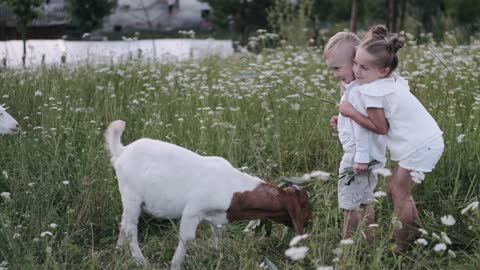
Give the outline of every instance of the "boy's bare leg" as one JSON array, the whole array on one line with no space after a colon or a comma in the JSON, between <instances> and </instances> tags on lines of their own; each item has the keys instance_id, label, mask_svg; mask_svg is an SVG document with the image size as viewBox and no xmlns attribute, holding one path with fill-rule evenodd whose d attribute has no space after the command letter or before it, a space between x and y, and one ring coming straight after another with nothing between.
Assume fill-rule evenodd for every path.
<instances>
[{"instance_id":1,"label":"boy's bare leg","mask_svg":"<svg viewBox=\"0 0 480 270\"><path fill-rule=\"evenodd\" d=\"M361 220L361 218L357 210L344 210L344 218L343 235L343 239L346 239L352 237L356 230Z\"/></svg>"},{"instance_id":2,"label":"boy's bare leg","mask_svg":"<svg viewBox=\"0 0 480 270\"><path fill-rule=\"evenodd\" d=\"M410 171L401 167L396 167L388 181L387 191L391 197L394 205L394 215L397 216L402 223L402 227L394 232L398 250L402 250L406 248L407 244L413 242L415 237L420 220L416 207L415 202L411 194L415 184L411 179Z\"/></svg>"}]
</instances>

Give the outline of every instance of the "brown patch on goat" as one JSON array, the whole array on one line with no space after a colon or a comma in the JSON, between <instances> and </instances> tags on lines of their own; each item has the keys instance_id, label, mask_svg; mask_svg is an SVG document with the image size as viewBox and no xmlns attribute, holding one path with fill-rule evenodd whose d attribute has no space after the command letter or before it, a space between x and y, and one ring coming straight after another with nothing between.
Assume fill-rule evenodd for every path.
<instances>
[{"instance_id":1,"label":"brown patch on goat","mask_svg":"<svg viewBox=\"0 0 480 270\"><path fill-rule=\"evenodd\" d=\"M265 183L262 183L253 190L249 191L234 193L231 201L230 206L227 210L227 219L231 222L235 220L243 220L268 219L274 222L283 224L295 229L296 234L303 234L305 225L310 217L310 212L307 193L303 188L296 190L292 187L282 189L276 186Z\"/></svg>"}]
</instances>

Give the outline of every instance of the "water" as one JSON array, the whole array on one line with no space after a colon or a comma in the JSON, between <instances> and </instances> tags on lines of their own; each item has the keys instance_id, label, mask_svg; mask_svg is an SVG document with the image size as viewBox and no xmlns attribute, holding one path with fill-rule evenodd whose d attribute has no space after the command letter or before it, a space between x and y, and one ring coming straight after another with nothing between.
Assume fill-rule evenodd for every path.
<instances>
[{"instance_id":1,"label":"water","mask_svg":"<svg viewBox=\"0 0 480 270\"><path fill-rule=\"evenodd\" d=\"M116 62L130 58L136 58L141 54L143 58L154 59L165 62L168 61L179 61L189 59L196 59L211 55L218 55L224 57L233 54L232 41L207 39L206 40L188 39L159 39L155 40L139 40L117 41L76 41L54 40L27 40L27 53L26 66L33 66L41 64L60 64L63 55L65 55L66 63L72 64L81 63L105 63ZM22 65L23 44L21 40L13 40L11 41L0 41L0 60L6 59L7 67L18 67Z\"/></svg>"}]
</instances>

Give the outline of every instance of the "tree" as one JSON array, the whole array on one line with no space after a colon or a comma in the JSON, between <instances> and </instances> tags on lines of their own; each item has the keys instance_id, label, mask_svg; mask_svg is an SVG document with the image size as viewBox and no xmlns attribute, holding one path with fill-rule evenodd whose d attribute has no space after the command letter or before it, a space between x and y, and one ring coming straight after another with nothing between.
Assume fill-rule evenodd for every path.
<instances>
[{"instance_id":1,"label":"tree","mask_svg":"<svg viewBox=\"0 0 480 270\"><path fill-rule=\"evenodd\" d=\"M229 17L233 19L234 23L235 32L240 33L241 37L240 39L242 44L246 43L248 37L248 33L260 29L268 29L267 10L272 6L273 0L257 0L253 1L243 0L200 0L201 2L205 2L209 4L213 11L212 14L214 23L226 29L228 25L228 19Z\"/></svg>"},{"instance_id":2,"label":"tree","mask_svg":"<svg viewBox=\"0 0 480 270\"><path fill-rule=\"evenodd\" d=\"M39 14L37 9L41 5L42 1L40 0L0 0L2 2L12 9L13 13L15 14L17 31L21 34L23 43L23 48L22 63L25 67L26 55L26 46L27 32L28 26L32 23L34 19L38 18Z\"/></svg>"},{"instance_id":3,"label":"tree","mask_svg":"<svg viewBox=\"0 0 480 270\"><path fill-rule=\"evenodd\" d=\"M350 31L354 33L356 33L357 29L357 20L359 8L359 4L360 0L352 0L352 6L350 22Z\"/></svg>"},{"instance_id":4,"label":"tree","mask_svg":"<svg viewBox=\"0 0 480 270\"><path fill-rule=\"evenodd\" d=\"M117 0L67 0L67 11L70 18L72 24L77 27L81 32L86 33L96 29L101 26L104 17L110 15L117 4Z\"/></svg>"},{"instance_id":5,"label":"tree","mask_svg":"<svg viewBox=\"0 0 480 270\"><path fill-rule=\"evenodd\" d=\"M388 29L392 32L397 32L397 20L398 14L397 1L395 0L388 0L388 9L387 24L386 24Z\"/></svg>"}]
</instances>

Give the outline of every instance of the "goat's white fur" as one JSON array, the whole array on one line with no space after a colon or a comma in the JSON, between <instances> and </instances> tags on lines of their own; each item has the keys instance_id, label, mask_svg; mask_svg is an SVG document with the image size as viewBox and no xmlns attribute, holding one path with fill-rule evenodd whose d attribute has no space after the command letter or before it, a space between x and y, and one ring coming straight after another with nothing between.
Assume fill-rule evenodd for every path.
<instances>
[{"instance_id":1,"label":"goat's white fur","mask_svg":"<svg viewBox=\"0 0 480 270\"><path fill-rule=\"evenodd\" d=\"M18 123L11 115L7 113L5 108L1 105L0 106L0 134L14 134L18 133L19 129L19 127Z\"/></svg>"},{"instance_id":2,"label":"goat's white fur","mask_svg":"<svg viewBox=\"0 0 480 270\"><path fill-rule=\"evenodd\" d=\"M229 207L234 193L252 190L265 181L234 169L229 162L219 157L204 157L186 149L166 142L144 138L138 140L126 146L121 145L120 138L125 128L125 121L118 120L111 123L105 135L107 147L112 155L111 162L116 172L122 201L123 211L117 248L129 244L133 256L137 262L144 265L145 259L138 245L137 232L137 225L139 216L142 210L157 217L171 219L181 218L179 242L171 263L171 269L180 269L186 252L186 243L195 238L196 228L201 221L205 220L211 225L215 237L219 236L217 226L227 224L226 211Z\"/></svg>"}]
</instances>

